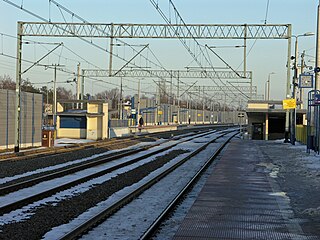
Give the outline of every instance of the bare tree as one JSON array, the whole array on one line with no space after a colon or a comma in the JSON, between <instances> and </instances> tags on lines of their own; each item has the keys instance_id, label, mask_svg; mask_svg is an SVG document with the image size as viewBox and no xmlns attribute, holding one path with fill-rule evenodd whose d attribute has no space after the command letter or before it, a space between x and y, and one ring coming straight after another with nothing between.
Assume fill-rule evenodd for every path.
<instances>
[{"instance_id":1,"label":"bare tree","mask_svg":"<svg viewBox=\"0 0 320 240\"><path fill-rule=\"evenodd\" d=\"M16 84L12 79L10 76L5 74L6 75L0 76L0 89L2 89L15 90L16 86Z\"/></svg>"},{"instance_id":2,"label":"bare tree","mask_svg":"<svg viewBox=\"0 0 320 240\"><path fill-rule=\"evenodd\" d=\"M96 94L95 97L96 99L109 100L112 102L112 106L111 107L112 109L116 109L118 105L120 96L120 92L119 89L115 88L116 89L106 90L104 91Z\"/></svg>"},{"instance_id":3,"label":"bare tree","mask_svg":"<svg viewBox=\"0 0 320 240\"><path fill-rule=\"evenodd\" d=\"M16 83L11 77L11 76L4 74L6 75L0 76L0 89L16 90ZM30 81L29 79L23 79L21 83L21 90L25 92L40 93L40 91L39 89L34 87Z\"/></svg>"},{"instance_id":4,"label":"bare tree","mask_svg":"<svg viewBox=\"0 0 320 240\"><path fill-rule=\"evenodd\" d=\"M64 99L66 100L71 99L73 98L73 94L71 90L68 90L63 87L59 87L56 89L57 93L57 99Z\"/></svg>"},{"instance_id":5,"label":"bare tree","mask_svg":"<svg viewBox=\"0 0 320 240\"><path fill-rule=\"evenodd\" d=\"M37 87L36 89L29 80L30 79L25 79L27 80L22 80L21 89L22 91L27 92L36 93L40 93L40 91Z\"/></svg>"}]
</instances>

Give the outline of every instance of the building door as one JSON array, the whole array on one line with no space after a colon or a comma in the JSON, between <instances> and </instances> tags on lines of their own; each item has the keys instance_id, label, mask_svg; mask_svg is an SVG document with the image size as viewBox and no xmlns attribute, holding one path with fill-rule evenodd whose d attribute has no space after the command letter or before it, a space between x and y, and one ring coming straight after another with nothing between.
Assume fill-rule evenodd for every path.
<instances>
[{"instance_id":1,"label":"building door","mask_svg":"<svg viewBox=\"0 0 320 240\"><path fill-rule=\"evenodd\" d=\"M251 124L253 125L253 130L252 139L255 140L263 140L263 124L261 123L255 123Z\"/></svg>"}]
</instances>

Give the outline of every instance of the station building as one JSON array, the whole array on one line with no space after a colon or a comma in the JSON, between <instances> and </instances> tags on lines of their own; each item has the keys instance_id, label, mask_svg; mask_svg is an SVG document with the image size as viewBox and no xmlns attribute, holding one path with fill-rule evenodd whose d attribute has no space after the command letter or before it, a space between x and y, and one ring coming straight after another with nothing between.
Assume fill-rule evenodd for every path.
<instances>
[{"instance_id":1,"label":"station building","mask_svg":"<svg viewBox=\"0 0 320 240\"><path fill-rule=\"evenodd\" d=\"M246 112L248 119L248 132L252 139L259 140L269 140L282 139L284 138L285 130L286 112L289 110L283 109L282 101L276 101L272 100L268 101L262 100L249 100ZM305 109L301 109L301 102L297 102L296 115L296 125L301 125L305 124L304 120L307 110Z\"/></svg>"},{"instance_id":2,"label":"station building","mask_svg":"<svg viewBox=\"0 0 320 240\"><path fill-rule=\"evenodd\" d=\"M58 102L57 107L57 137L60 138L88 139L93 140L97 140L104 139L108 138L108 105L105 101L101 100L64 100Z\"/></svg>"}]
</instances>

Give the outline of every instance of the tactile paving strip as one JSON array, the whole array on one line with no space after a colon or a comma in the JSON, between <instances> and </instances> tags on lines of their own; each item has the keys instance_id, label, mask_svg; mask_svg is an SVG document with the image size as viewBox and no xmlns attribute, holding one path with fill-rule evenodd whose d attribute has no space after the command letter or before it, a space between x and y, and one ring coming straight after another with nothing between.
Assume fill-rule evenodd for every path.
<instances>
[{"instance_id":1,"label":"tactile paving strip","mask_svg":"<svg viewBox=\"0 0 320 240\"><path fill-rule=\"evenodd\" d=\"M235 239L273 239L271 240L294 239L301 240L308 239L320 239L315 236L305 236L301 229L293 217L292 211L285 196L277 195L272 195L274 187L270 182L269 172L264 167L259 165L264 159L263 155L255 148L246 141L236 140L231 142L223 156L215 166L214 170L177 232L174 238L175 240L208 239L226 239L230 240Z\"/></svg>"}]
</instances>

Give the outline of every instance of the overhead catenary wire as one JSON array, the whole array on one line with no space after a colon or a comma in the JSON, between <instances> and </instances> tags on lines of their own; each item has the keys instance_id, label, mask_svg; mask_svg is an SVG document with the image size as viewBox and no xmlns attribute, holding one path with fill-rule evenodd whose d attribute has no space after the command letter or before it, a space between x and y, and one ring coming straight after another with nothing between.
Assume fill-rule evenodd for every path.
<instances>
[{"instance_id":1,"label":"overhead catenary wire","mask_svg":"<svg viewBox=\"0 0 320 240\"><path fill-rule=\"evenodd\" d=\"M40 16L40 15L34 13L23 7L23 5L19 6L16 4L12 2L7 0L2 0L5 2L15 7L20 9L20 10L24 11L29 14L45 22L50 23L51 23L51 13L49 19L49 20ZM110 52L107 49L103 48L100 46L79 36L77 36L74 34L72 34L76 37L77 37L82 40L92 45L97 48L106 52ZM126 61L126 59L119 57L121 56L115 56L124 61ZM70 11L70 12L72 15L73 18L76 15ZM53 2L57 3L56 1L51 1L49 2ZM66 8L65 9L68 11ZM56 26L58 27L57 24ZM154 76L157 77L159 76ZM128 46L130 46L129 44ZM138 65L137 67L139 67ZM60 6L61 8L61 5Z\"/></svg>"},{"instance_id":2,"label":"overhead catenary wire","mask_svg":"<svg viewBox=\"0 0 320 240\"><path fill-rule=\"evenodd\" d=\"M172 0L169 0L169 4L171 4L175 12L176 18L176 24L180 24L184 25L191 36L192 40L197 44L194 45L198 46L198 48L202 54L201 55L206 61L206 62L210 64L210 62L203 52L203 51L200 44L197 40L192 34L190 30L181 16L174 4ZM177 30L173 29L177 36L180 41L194 59L197 64L202 68L204 67L202 65L198 58L195 57L198 55L191 51L190 47L188 45L184 39L183 41L183 37L180 36ZM166 15L161 9L159 6L158 2L154 0L150 0L151 4L154 6L161 16L167 23L167 24L173 28L173 26ZM230 92L234 94L234 99L238 98L238 94L237 96L230 88ZM218 78L223 85L227 87L229 87L219 78ZM217 86L219 86L214 79L210 78ZM226 95L230 95L226 92L221 88L221 89ZM211 67L214 72L215 70L212 64ZM178 21L179 18L179 23Z\"/></svg>"},{"instance_id":3,"label":"overhead catenary wire","mask_svg":"<svg viewBox=\"0 0 320 240\"><path fill-rule=\"evenodd\" d=\"M84 76L87 78L91 80L104 83L110 85L118 87L121 86L110 82L109 82L99 79L88 76ZM72 75L75 75L75 72L73 71L61 68L57 68L57 72L58 71ZM37 66L41 66L46 68L53 69L55 68L54 65L51 65L37 64ZM7 54L1 53L0 56L4 56L13 59L18 59L14 56L12 56ZM24 59L20 59L24 62L29 63L33 63L35 62L28 60ZM80 76L82 76L81 74Z\"/></svg>"},{"instance_id":4,"label":"overhead catenary wire","mask_svg":"<svg viewBox=\"0 0 320 240\"><path fill-rule=\"evenodd\" d=\"M74 51L64 43L62 47L63 48L67 49L70 52L79 58L84 62L82 63L87 63L87 64L92 66L98 69L102 69L100 67L89 61ZM24 39L26 40L22 42L25 44L38 44L42 46L46 51L50 51L50 49L45 46L48 45L58 45L62 43L43 42L35 41L27 39ZM79 63L79 61L78 59L74 59L62 56L61 55L61 54L52 53L52 54L60 57L66 60L67 61L72 61L78 63ZM17 39L17 36L9 35L11 34L1 33L0 31L0 35L3 37L4 36L12 38ZM3 39L2 41L2 53L3 51Z\"/></svg>"},{"instance_id":5,"label":"overhead catenary wire","mask_svg":"<svg viewBox=\"0 0 320 240\"><path fill-rule=\"evenodd\" d=\"M45 18L23 7L16 4L11 1L7 0L2 0L5 2L35 17L41 20L41 21L55 25L56 27L60 29L60 28L57 24L54 23L49 21ZM75 37L76 37L89 44L105 52L110 53L107 49L100 46L91 41L84 38L85 37L78 36L72 32L64 29L61 29L62 30L67 32ZM127 60L117 55L113 55L119 59L125 61ZM54 4L59 4L55 1L51 0L49 1L56 3ZM80 17L71 12L73 15L74 16ZM140 66L135 65L136 67L141 68ZM91 23L87 22L85 23L89 24ZM90 25L94 26L93 24ZM61 5L58 6L61 7ZM154 76L157 77L159 76Z\"/></svg>"},{"instance_id":6,"label":"overhead catenary wire","mask_svg":"<svg viewBox=\"0 0 320 240\"><path fill-rule=\"evenodd\" d=\"M32 15L33 16L38 18L44 21L45 22L51 22L46 19L26 9L22 6L23 7L20 7L16 4L12 3L11 1L3 0L3 1L8 3ZM108 52L108 50L96 44L91 41L85 39L79 36L73 35L76 37L77 37L82 40L106 52ZM125 60L127 60L120 57L118 57L120 59ZM50 18L49 20L51 20ZM139 67L138 65L137 67ZM156 75L155 77L157 77Z\"/></svg>"},{"instance_id":7,"label":"overhead catenary wire","mask_svg":"<svg viewBox=\"0 0 320 240\"><path fill-rule=\"evenodd\" d=\"M54 0L48 0L51 2L55 4L59 9L60 12L62 9L68 13L72 15L72 17L75 17L84 23L91 24L86 20L73 12L67 8L61 5L61 4ZM152 51L149 47L148 47L151 52L158 62L158 64L155 63L151 61L142 54L139 55L145 59L145 60L166 71L169 73L171 72L169 71L163 66L159 60ZM133 51L137 53L138 52L137 50L133 48L133 46L129 44L122 40L118 39L115 40L118 41L125 45L125 46L129 46ZM101 30L95 27L93 23L92 26L96 28L96 30L101 31ZM116 56L120 57L119 55ZM159 77L160 79L162 78L160 77ZM157 75L156 77L158 77ZM125 49L124 50L125 52Z\"/></svg>"},{"instance_id":8,"label":"overhead catenary wire","mask_svg":"<svg viewBox=\"0 0 320 240\"><path fill-rule=\"evenodd\" d=\"M72 15L71 16L76 18L84 23L88 24L95 28L98 31L102 31L104 34L105 32L98 28L93 24L89 22L75 13L54 0L49 0L49 2L51 2L55 4L59 9L60 10L62 9L68 13ZM158 64L152 61L146 57L142 54L140 54L140 56L150 63L151 63L157 67L162 68L160 69L166 70L163 65L163 63L162 65L158 59L157 58ZM132 45L122 40L118 39L115 40L129 47L136 53L138 52ZM150 51L150 47L148 47L149 49ZM141 46L140 44L139 46ZM143 46L145 46L144 44Z\"/></svg>"},{"instance_id":9,"label":"overhead catenary wire","mask_svg":"<svg viewBox=\"0 0 320 240\"><path fill-rule=\"evenodd\" d=\"M269 9L269 5L270 1L268 0L267 1L266 12L264 22L264 24L267 24L268 13Z\"/></svg>"},{"instance_id":10,"label":"overhead catenary wire","mask_svg":"<svg viewBox=\"0 0 320 240\"><path fill-rule=\"evenodd\" d=\"M21 7L16 4L12 2L7 0L2 0L5 2L35 17L36 17L45 22L50 23L48 20L26 9L22 6ZM82 40L87 43L88 43L97 48L104 51L109 53L109 51L94 43L82 37L76 35L71 32L69 32L69 33L78 38ZM86 76L87 79L96 80L94 81L99 81L112 85L117 86L119 85L117 85L100 80L90 77L88 77ZM126 61L127 60L119 56L115 55L113 55L124 61ZM59 26L53 23L50 24L53 24L59 28ZM136 66L136 67L141 68L140 66ZM29 61L30 63L33 61ZM154 77L159 77L157 76L156 76Z\"/></svg>"}]
</instances>

